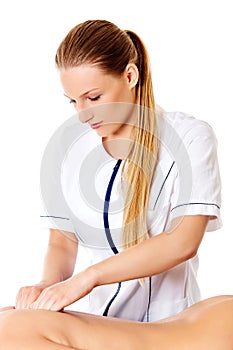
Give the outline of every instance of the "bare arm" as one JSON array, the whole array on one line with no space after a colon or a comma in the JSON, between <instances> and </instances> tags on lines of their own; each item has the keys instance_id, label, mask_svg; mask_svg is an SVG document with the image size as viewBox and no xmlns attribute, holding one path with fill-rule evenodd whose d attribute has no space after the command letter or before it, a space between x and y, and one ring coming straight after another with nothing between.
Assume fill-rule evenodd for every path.
<instances>
[{"instance_id":1,"label":"bare arm","mask_svg":"<svg viewBox=\"0 0 233 350\"><path fill-rule=\"evenodd\" d=\"M90 269L93 273L89 274L95 279L95 286L107 284L133 279L141 278L164 272L189 259L196 255L199 246L203 237L209 218L208 216L198 215L193 216L184 216L182 220L178 218L174 224L174 228L169 232L164 232L150 239L97 264L93 265Z\"/></svg>"},{"instance_id":2,"label":"bare arm","mask_svg":"<svg viewBox=\"0 0 233 350\"><path fill-rule=\"evenodd\" d=\"M186 216L181 220L174 222L174 228L169 232L164 232L120 253L90 267L65 281L47 288L42 292L40 296L32 306L32 308L38 308L54 310L60 310L78 300L86 295L94 288L98 286L129 280L136 279L164 272L196 255L199 246L203 237L209 217L201 215Z\"/></svg>"},{"instance_id":3,"label":"bare arm","mask_svg":"<svg viewBox=\"0 0 233 350\"><path fill-rule=\"evenodd\" d=\"M68 232L64 232L54 229L50 229L50 234L46 256L45 255L43 274L41 283L49 285L66 280L67 279L72 276L75 266L78 250L78 242L73 238L73 234Z\"/></svg>"}]
</instances>

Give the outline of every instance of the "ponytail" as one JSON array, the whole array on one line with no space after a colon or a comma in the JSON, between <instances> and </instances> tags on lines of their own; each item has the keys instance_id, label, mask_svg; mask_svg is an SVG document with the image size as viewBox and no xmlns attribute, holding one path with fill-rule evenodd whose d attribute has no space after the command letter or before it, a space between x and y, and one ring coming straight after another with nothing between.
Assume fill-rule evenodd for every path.
<instances>
[{"instance_id":1,"label":"ponytail","mask_svg":"<svg viewBox=\"0 0 233 350\"><path fill-rule=\"evenodd\" d=\"M127 168L127 179L128 183L127 190L125 194L125 198L132 197L128 206L125 206L123 218L124 225L123 236L123 244L124 248L128 248L149 238L150 236L147 225L147 211L150 189L156 163L158 148L156 134L156 126L155 105L149 59L146 48L142 41L134 32L127 30L125 32L133 43L137 53L137 59L134 63L136 64L139 71L139 79L137 87L138 119L138 125L135 136L135 143L128 161ZM131 194L131 187L133 190L133 194Z\"/></svg>"}]
</instances>

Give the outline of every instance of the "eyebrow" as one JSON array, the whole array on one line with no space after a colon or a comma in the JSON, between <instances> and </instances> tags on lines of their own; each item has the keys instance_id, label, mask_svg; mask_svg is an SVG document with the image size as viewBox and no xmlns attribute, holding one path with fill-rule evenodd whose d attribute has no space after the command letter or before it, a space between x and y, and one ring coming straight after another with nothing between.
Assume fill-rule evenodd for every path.
<instances>
[{"instance_id":1,"label":"eyebrow","mask_svg":"<svg viewBox=\"0 0 233 350\"><path fill-rule=\"evenodd\" d=\"M100 89L96 87L97 88L92 88L92 89L87 91L79 96L80 97L82 97L86 95L95 90ZM65 96L70 99L73 99L67 95L64 93L64 97Z\"/></svg>"}]
</instances>

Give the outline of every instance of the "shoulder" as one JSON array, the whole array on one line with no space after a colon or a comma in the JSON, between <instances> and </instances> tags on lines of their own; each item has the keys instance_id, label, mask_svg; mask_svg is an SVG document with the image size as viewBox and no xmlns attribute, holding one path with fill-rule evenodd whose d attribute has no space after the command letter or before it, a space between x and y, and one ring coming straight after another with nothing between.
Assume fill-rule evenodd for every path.
<instances>
[{"instance_id":1,"label":"shoulder","mask_svg":"<svg viewBox=\"0 0 233 350\"><path fill-rule=\"evenodd\" d=\"M157 115L157 136L159 140L161 149L165 148L170 155L179 154L183 155L188 152L189 154L189 149L195 149L197 144L197 150L205 151L211 147L216 149L217 145L217 140L213 128L206 122L186 113L178 111L171 112L167 112L159 108Z\"/></svg>"},{"instance_id":2,"label":"shoulder","mask_svg":"<svg viewBox=\"0 0 233 350\"><path fill-rule=\"evenodd\" d=\"M177 137L181 138L183 143L188 144L197 138L207 138L216 139L214 131L211 125L206 122L191 115L180 111L174 111L168 112L160 109L157 120L158 120L158 130L162 137L164 136Z\"/></svg>"}]
</instances>

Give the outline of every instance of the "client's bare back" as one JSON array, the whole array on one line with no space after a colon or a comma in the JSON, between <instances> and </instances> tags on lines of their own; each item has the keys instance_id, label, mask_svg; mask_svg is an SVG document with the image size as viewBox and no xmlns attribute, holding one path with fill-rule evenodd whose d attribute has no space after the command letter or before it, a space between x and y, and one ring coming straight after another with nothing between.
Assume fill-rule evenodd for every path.
<instances>
[{"instance_id":1,"label":"client's bare back","mask_svg":"<svg viewBox=\"0 0 233 350\"><path fill-rule=\"evenodd\" d=\"M60 312L55 312L43 310L5 310L0 313L0 339L1 349L8 350L25 350L29 349L38 350L80 349L97 350L109 349L113 350L121 348L123 350L139 350L143 348L150 350L233 350L233 296L218 296L203 301L196 304L177 315L154 323L144 323L127 321L114 318L103 317L70 311Z\"/></svg>"}]
</instances>

